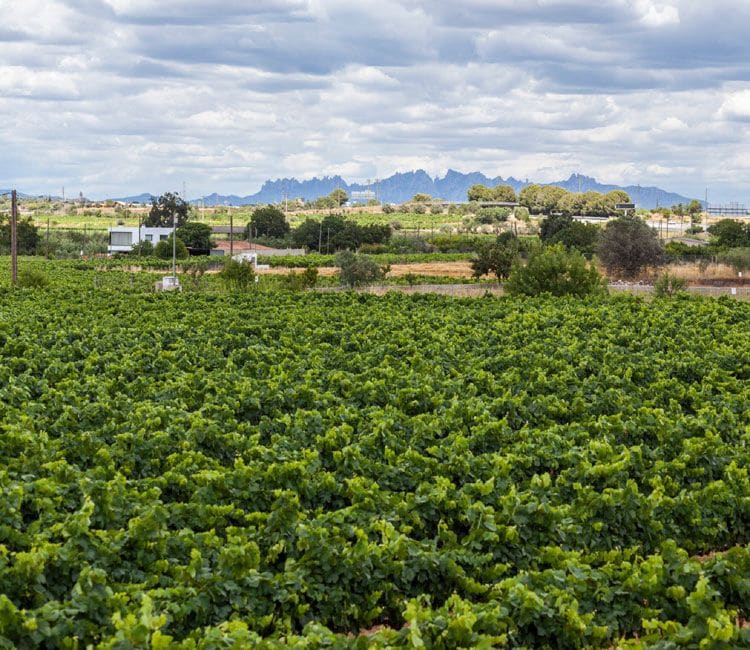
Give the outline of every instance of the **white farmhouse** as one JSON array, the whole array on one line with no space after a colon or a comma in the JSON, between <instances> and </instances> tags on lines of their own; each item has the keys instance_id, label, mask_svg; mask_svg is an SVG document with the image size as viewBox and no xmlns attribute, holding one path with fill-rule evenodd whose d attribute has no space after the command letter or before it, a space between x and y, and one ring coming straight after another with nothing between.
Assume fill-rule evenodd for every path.
<instances>
[{"instance_id":1,"label":"white farmhouse","mask_svg":"<svg viewBox=\"0 0 750 650\"><path fill-rule=\"evenodd\" d=\"M173 231L173 227L135 227L117 226L109 229L109 238L108 253L125 252L129 252L136 245L144 241L148 241L155 245L160 241L168 239L171 235Z\"/></svg>"}]
</instances>

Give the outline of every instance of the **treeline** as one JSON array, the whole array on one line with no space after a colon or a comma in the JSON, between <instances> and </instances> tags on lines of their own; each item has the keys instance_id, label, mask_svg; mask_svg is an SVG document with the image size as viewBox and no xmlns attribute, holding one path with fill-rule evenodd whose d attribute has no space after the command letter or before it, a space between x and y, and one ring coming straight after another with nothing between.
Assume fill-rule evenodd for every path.
<instances>
[{"instance_id":1,"label":"treeline","mask_svg":"<svg viewBox=\"0 0 750 650\"><path fill-rule=\"evenodd\" d=\"M605 194L597 192L574 193L557 186L532 184L525 187L517 194L510 185L499 185L493 188L482 185L475 185L470 188L467 194L469 202L516 202L528 209L531 214L542 214L546 215L557 214L572 216L576 215L598 217L622 216L622 211L616 209L615 205L630 202L630 196L622 190L614 190Z\"/></svg>"}]
</instances>

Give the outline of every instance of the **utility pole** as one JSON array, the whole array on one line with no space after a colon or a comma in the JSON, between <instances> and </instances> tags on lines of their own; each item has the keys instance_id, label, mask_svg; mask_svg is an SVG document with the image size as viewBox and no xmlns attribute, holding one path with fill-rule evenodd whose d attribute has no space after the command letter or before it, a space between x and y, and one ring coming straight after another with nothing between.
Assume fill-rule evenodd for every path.
<instances>
[{"instance_id":1,"label":"utility pole","mask_svg":"<svg viewBox=\"0 0 750 650\"><path fill-rule=\"evenodd\" d=\"M708 219L708 212L709 208L708 201L708 189L706 186L705 195L705 207L703 224L704 230Z\"/></svg>"},{"instance_id":2,"label":"utility pole","mask_svg":"<svg viewBox=\"0 0 750 650\"><path fill-rule=\"evenodd\" d=\"M172 270L173 282L176 286L176 238L177 216L176 212L173 216L173 231L172 235L173 243L173 259Z\"/></svg>"},{"instance_id":3,"label":"utility pole","mask_svg":"<svg viewBox=\"0 0 750 650\"><path fill-rule=\"evenodd\" d=\"M17 283L17 210L17 194L16 190L12 190L11 197L11 281L12 287L15 287Z\"/></svg>"},{"instance_id":4,"label":"utility pole","mask_svg":"<svg viewBox=\"0 0 750 650\"><path fill-rule=\"evenodd\" d=\"M234 235L233 226L233 215L231 211L231 206L229 209L230 231L230 258L233 258L233 244L234 238L233 240Z\"/></svg>"}]
</instances>

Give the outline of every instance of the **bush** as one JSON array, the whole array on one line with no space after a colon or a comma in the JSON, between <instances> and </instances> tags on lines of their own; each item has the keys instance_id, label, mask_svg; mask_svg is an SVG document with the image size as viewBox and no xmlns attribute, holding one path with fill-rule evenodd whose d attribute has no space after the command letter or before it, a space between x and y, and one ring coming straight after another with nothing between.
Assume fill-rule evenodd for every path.
<instances>
[{"instance_id":1,"label":"bush","mask_svg":"<svg viewBox=\"0 0 750 650\"><path fill-rule=\"evenodd\" d=\"M506 207L496 207L494 208L482 208L476 211L476 216L479 223L484 224L502 223L506 221L511 213L511 209Z\"/></svg>"},{"instance_id":2,"label":"bush","mask_svg":"<svg viewBox=\"0 0 750 650\"><path fill-rule=\"evenodd\" d=\"M154 247L151 241L144 240L134 245L129 254L133 256L140 257L151 257L154 253ZM171 256L171 250L170 252L170 258Z\"/></svg>"},{"instance_id":3,"label":"bush","mask_svg":"<svg viewBox=\"0 0 750 650\"><path fill-rule=\"evenodd\" d=\"M714 238L717 245L721 247L733 248L734 247L750 247L750 224L745 224L737 220L731 219L723 219L718 222L708 227L708 231Z\"/></svg>"},{"instance_id":4,"label":"bush","mask_svg":"<svg viewBox=\"0 0 750 650\"><path fill-rule=\"evenodd\" d=\"M341 251L336 256L337 265L340 269L339 277L342 285L352 288L360 286L365 286L384 278L385 274L384 269L373 260L367 256L354 254L350 251Z\"/></svg>"},{"instance_id":5,"label":"bush","mask_svg":"<svg viewBox=\"0 0 750 650\"><path fill-rule=\"evenodd\" d=\"M32 269L22 269L18 275L18 279L17 286L21 288L31 288L35 289L39 288L43 288L49 285L49 279L43 272Z\"/></svg>"},{"instance_id":6,"label":"bush","mask_svg":"<svg viewBox=\"0 0 750 650\"><path fill-rule=\"evenodd\" d=\"M309 267L300 273L293 271L282 277L281 284L283 288L294 291L300 291L312 288L316 285L318 277L318 271L317 267Z\"/></svg>"},{"instance_id":7,"label":"bush","mask_svg":"<svg viewBox=\"0 0 750 650\"><path fill-rule=\"evenodd\" d=\"M243 260L240 262L230 258L226 262L223 269L218 275L227 289L239 291L246 291L253 286L256 280L255 272L252 263L247 260Z\"/></svg>"},{"instance_id":8,"label":"bush","mask_svg":"<svg viewBox=\"0 0 750 650\"><path fill-rule=\"evenodd\" d=\"M596 249L600 262L610 273L622 275L626 277L633 277L646 267L662 265L664 258L664 250L654 230L639 218L630 216L617 219L609 222L601 235Z\"/></svg>"},{"instance_id":9,"label":"bush","mask_svg":"<svg viewBox=\"0 0 750 650\"><path fill-rule=\"evenodd\" d=\"M385 214L391 214L395 212L396 210L394 206L390 204L384 204L382 207L382 212Z\"/></svg>"},{"instance_id":10,"label":"bush","mask_svg":"<svg viewBox=\"0 0 750 650\"><path fill-rule=\"evenodd\" d=\"M654 295L660 298L671 297L678 293L683 292L687 289L688 283L686 279L677 276L668 272L665 272L657 279L654 285Z\"/></svg>"},{"instance_id":11,"label":"bush","mask_svg":"<svg viewBox=\"0 0 750 650\"><path fill-rule=\"evenodd\" d=\"M527 265L523 266L516 261L505 288L511 295L537 295L548 293L555 296L572 295L576 296L599 295L606 293L606 283L593 266L588 265L583 255L577 251L567 252L561 243L545 248L539 248L531 252Z\"/></svg>"},{"instance_id":12,"label":"bush","mask_svg":"<svg viewBox=\"0 0 750 650\"><path fill-rule=\"evenodd\" d=\"M172 235L168 239L159 241L154 248L154 255L160 259L171 259L173 255ZM189 254L187 248L182 240L177 236L175 248L175 255L177 259L185 259L189 257Z\"/></svg>"},{"instance_id":13,"label":"bush","mask_svg":"<svg viewBox=\"0 0 750 650\"><path fill-rule=\"evenodd\" d=\"M750 269L750 247L745 247L743 248L734 248L719 256L719 261L733 267L735 271L740 272Z\"/></svg>"},{"instance_id":14,"label":"bush","mask_svg":"<svg viewBox=\"0 0 750 650\"><path fill-rule=\"evenodd\" d=\"M665 252L670 259L687 259L692 260L699 259L706 256L709 252L705 246L692 246L679 241L671 241L665 245Z\"/></svg>"}]
</instances>

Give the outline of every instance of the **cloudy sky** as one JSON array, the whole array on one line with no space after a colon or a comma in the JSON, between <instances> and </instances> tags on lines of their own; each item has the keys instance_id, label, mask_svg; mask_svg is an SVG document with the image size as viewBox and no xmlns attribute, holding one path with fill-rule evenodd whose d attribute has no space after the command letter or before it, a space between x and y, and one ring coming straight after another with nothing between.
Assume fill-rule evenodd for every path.
<instances>
[{"instance_id":1,"label":"cloudy sky","mask_svg":"<svg viewBox=\"0 0 750 650\"><path fill-rule=\"evenodd\" d=\"M0 187L13 186L30 193L84 193L92 198L181 189L185 181L189 198L210 192L251 194L268 178L341 174L351 182L419 168L440 176L449 168L552 182L579 171L604 182L652 184L700 198L708 185L710 201L750 201L750 1L733 0L0 0Z\"/></svg>"}]
</instances>

